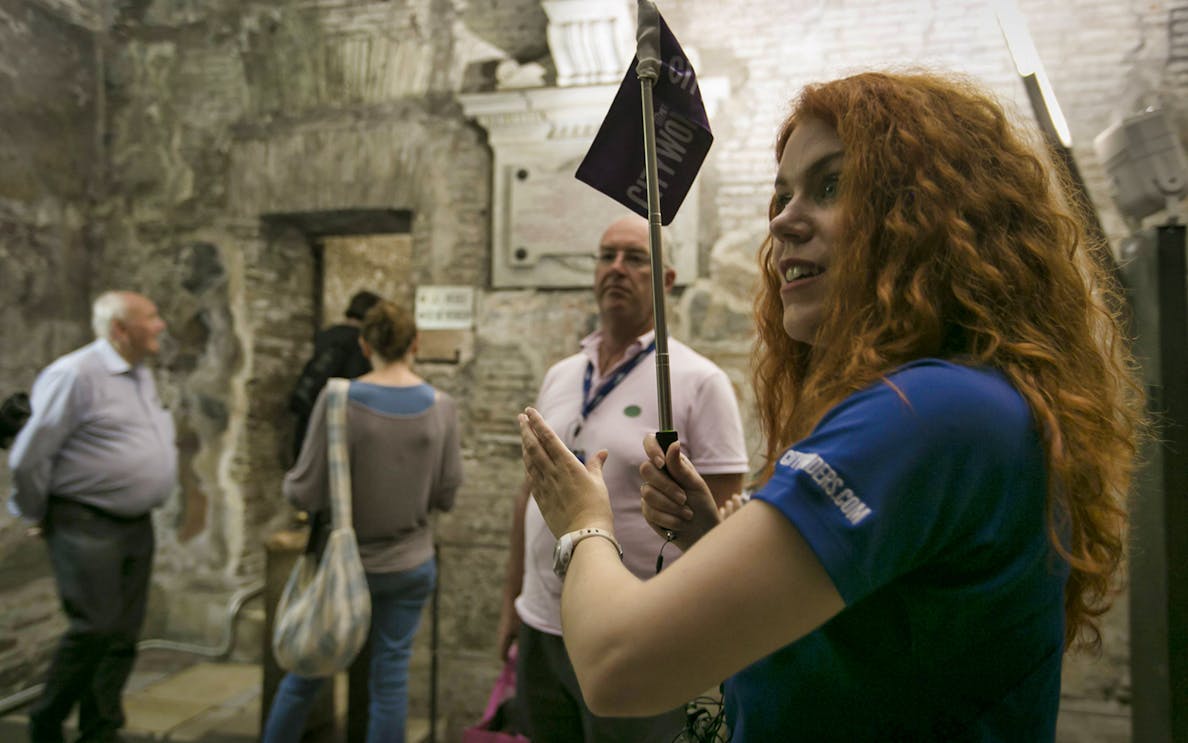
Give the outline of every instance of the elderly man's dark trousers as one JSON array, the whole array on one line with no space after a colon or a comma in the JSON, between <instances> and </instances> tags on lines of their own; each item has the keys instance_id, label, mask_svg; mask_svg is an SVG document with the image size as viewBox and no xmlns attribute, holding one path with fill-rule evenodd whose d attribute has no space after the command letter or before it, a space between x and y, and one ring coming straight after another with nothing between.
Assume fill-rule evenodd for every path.
<instances>
[{"instance_id":1,"label":"elderly man's dark trousers","mask_svg":"<svg viewBox=\"0 0 1188 743\"><path fill-rule=\"evenodd\" d=\"M30 743L60 743L63 739L62 724L75 704L79 704L79 743L117 741L117 730L125 724L121 696L135 659L137 641L144 621L154 544L151 518L147 515L135 518L117 518L100 510L64 499L51 498L44 529L62 606L70 622L50 666L45 689L30 711Z\"/></svg>"}]
</instances>

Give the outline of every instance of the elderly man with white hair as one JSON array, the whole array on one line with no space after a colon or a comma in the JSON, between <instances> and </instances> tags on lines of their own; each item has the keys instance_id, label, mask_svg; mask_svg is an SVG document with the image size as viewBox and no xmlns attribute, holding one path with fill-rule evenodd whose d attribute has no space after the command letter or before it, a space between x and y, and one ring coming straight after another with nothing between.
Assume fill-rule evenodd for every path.
<instances>
[{"instance_id":1,"label":"elderly man with white hair","mask_svg":"<svg viewBox=\"0 0 1188 743\"><path fill-rule=\"evenodd\" d=\"M9 459L14 485L9 509L42 526L62 605L69 622L50 667L44 690L30 712L29 732L32 743L61 743L63 721L78 703L80 741L114 742L124 722L121 695L135 659L136 644L144 619L154 547L151 511L173 492L178 477L173 418L158 399L154 381L142 362L159 352L159 337L166 327L151 299L130 291L110 291L97 297L91 318L97 340L54 361L38 375L31 392L32 415L15 440Z\"/></svg>"}]
</instances>

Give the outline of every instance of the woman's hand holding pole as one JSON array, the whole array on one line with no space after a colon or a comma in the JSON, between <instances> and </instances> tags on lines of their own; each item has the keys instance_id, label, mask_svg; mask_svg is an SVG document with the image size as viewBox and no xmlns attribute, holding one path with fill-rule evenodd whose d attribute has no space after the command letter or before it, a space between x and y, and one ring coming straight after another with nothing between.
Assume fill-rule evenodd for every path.
<instances>
[{"instance_id":1,"label":"woman's hand holding pole","mask_svg":"<svg viewBox=\"0 0 1188 743\"><path fill-rule=\"evenodd\" d=\"M644 482L641 488L642 509L644 517L656 532L663 536L674 535L673 541L682 551L686 550L720 522L721 518L711 490L681 450L679 442L670 446L667 452L662 451L654 436L648 435L643 443L647 460L640 465L640 472Z\"/></svg>"}]
</instances>

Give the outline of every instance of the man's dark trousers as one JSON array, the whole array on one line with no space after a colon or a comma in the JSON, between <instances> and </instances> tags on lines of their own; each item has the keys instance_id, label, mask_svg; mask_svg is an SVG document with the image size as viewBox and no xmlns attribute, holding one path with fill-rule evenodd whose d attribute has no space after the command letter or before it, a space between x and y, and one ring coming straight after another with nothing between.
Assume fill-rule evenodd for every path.
<instances>
[{"instance_id":1,"label":"man's dark trousers","mask_svg":"<svg viewBox=\"0 0 1188 743\"><path fill-rule=\"evenodd\" d=\"M522 623L519 629L515 704L519 723L533 743L670 743L680 735L685 725L685 706L651 717L619 718L594 716L585 703L574 671L561 637L537 630Z\"/></svg>"},{"instance_id":2,"label":"man's dark trousers","mask_svg":"<svg viewBox=\"0 0 1188 743\"><path fill-rule=\"evenodd\" d=\"M98 509L63 498L51 497L43 526L62 606L70 622L50 666L44 691L30 711L30 743L62 743L62 725L75 703L79 704L79 743L104 743L117 740L117 731L125 724L121 696L135 659L137 642L144 621L154 546L152 522L149 514L131 518L116 517Z\"/></svg>"}]
</instances>

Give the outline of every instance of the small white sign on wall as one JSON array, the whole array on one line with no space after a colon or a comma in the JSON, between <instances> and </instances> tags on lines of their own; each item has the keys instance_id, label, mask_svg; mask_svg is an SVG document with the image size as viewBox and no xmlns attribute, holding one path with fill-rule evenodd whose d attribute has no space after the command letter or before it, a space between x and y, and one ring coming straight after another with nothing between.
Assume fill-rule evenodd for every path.
<instances>
[{"instance_id":1,"label":"small white sign on wall","mask_svg":"<svg viewBox=\"0 0 1188 743\"><path fill-rule=\"evenodd\" d=\"M474 324L474 286L417 286L415 300L415 320L419 330L470 329Z\"/></svg>"}]
</instances>

